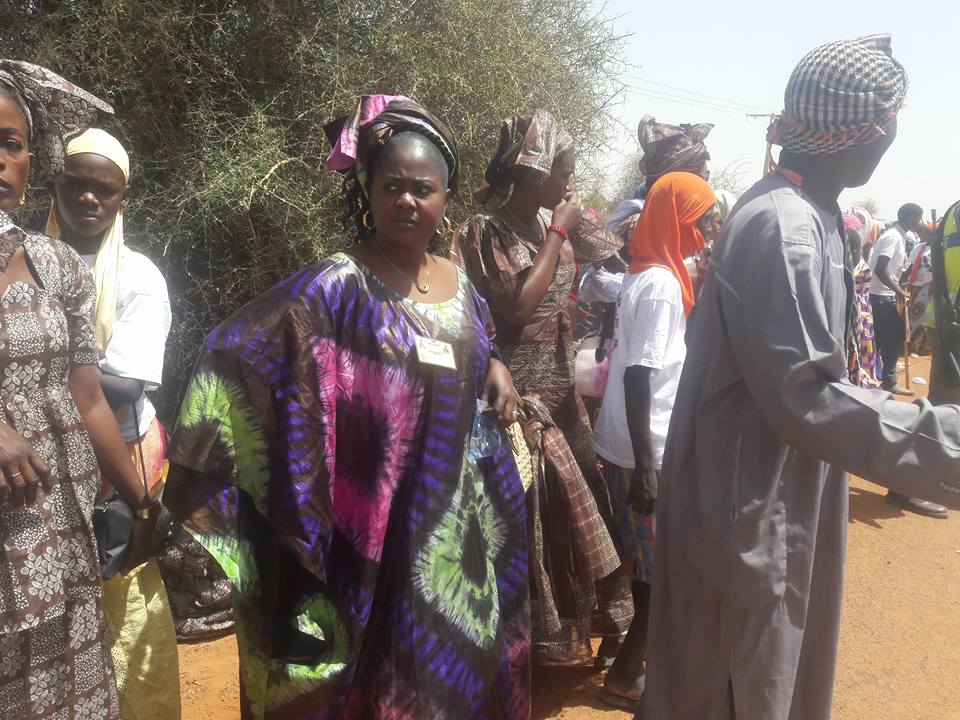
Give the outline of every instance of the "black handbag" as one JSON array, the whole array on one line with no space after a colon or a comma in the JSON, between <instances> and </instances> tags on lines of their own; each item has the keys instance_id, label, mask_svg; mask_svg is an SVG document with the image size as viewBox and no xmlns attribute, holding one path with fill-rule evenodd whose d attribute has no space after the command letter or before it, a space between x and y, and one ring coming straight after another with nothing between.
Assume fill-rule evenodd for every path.
<instances>
[{"instance_id":1,"label":"black handbag","mask_svg":"<svg viewBox=\"0 0 960 720\"><path fill-rule=\"evenodd\" d=\"M123 568L128 554L134 523L134 514L128 504L124 502L115 489L111 488L104 498L94 506L93 517L93 529L97 544L102 577L107 581ZM149 556L152 557L161 552L172 539L175 531L175 521L167 509L161 505L161 511L151 544ZM137 439L141 473L145 489L149 490L142 448L139 437ZM136 405L132 404L134 425L138 433L140 425ZM156 501L162 502L162 490Z\"/></svg>"},{"instance_id":2,"label":"black handbag","mask_svg":"<svg viewBox=\"0 0 960 720\"><path fill-rule=\"evenodd\" d=\"M120 497L116 490L111 488L107 495L93 507L93 529L97 544L101 573L104 580L110 580L124 565L128 552L133 529L134 519L132 510Z\"/></svg>"}]
</instances>

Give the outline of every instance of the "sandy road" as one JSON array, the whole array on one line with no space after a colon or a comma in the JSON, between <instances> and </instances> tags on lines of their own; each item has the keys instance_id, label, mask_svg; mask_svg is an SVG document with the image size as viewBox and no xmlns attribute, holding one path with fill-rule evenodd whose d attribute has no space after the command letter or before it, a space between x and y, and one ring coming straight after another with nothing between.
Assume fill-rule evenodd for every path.
<instances>
[{"instance_id":1,"label":"sandy road","mask_svg":"<svg viewBox=\"0 0 960 720\"><path fill-rule=\"evenodd\" d=\"M884 489L854 478L851 489L849 539L843 623L834 712L835 720L960 720L960 514L944 522L904 513L884 500ZM180 646L183 720L238 720L236 643L232 636L204 644ZM565 720L628 720L631 715L608 708L596 698L594 688L602 678L587 671L555 669L535 676L534 719L561 718ZM912 375L928 377L929 359L913 360ZM922 395L926 386L916 386Z\"/></svg>"}]
</instances>

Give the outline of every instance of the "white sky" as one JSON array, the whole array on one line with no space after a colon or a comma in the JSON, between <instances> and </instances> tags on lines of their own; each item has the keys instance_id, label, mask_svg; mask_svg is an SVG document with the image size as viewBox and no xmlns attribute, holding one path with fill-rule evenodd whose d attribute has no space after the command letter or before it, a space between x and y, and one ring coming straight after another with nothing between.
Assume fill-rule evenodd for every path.
<instances>
[{"instance_id":1,"label":"white sky","mask_svg":"<svg viewBox=\"0 0 960 720\"><path fill-rule=\"evenodd\" d=\"M627 60L634 66L624 79L629 88L613 112L626 127L610 140L614 150L608 160L612 175L620 170L624 154L636 148L636 125L645 112L664 122L713 122L716 126L707 140L714 170L743 159L749 184L759 177L765 146L766 119L748 120L743 114L687 104L665 95L684 97L690 102L729 108L731 102L756 107L756 111L779 112L782 108L783 91L793 67L805 53L823 42L883 32L892 34L894 55L906 68L910 81L906 107L900 114L898 137L867 186L847 191L841 199L842 207L864 197L878 201L883 217L891 218L901 204L912 201L941 214L960 197L960 4L954 0L879 1L807 0L801 3L773 3L759 0L725 3L690 0L682 4L643 2L636 0L608 0L602 12L615 20L616 31L633 34L626 42ZM666 88L663 84L723 99L724 103Z\"/></svg>"}]
</instances>

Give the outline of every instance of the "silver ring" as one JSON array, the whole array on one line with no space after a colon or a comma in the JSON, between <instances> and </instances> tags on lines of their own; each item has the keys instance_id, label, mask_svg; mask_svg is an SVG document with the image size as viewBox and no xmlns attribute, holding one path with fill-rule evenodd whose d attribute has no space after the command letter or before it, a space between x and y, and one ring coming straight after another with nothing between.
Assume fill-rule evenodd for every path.
<instances>
[{"instance_id":1,"label":"silver ring","mask_svg":"<svg viewBox=\"0 0 960 720\"><path fill-rule=\"evenodd\" d=\"M9 476L11 479L14 478L22 476L22 472L21 472L17 471L19 472L14 473Z\"/></svg>"}]
</instances>

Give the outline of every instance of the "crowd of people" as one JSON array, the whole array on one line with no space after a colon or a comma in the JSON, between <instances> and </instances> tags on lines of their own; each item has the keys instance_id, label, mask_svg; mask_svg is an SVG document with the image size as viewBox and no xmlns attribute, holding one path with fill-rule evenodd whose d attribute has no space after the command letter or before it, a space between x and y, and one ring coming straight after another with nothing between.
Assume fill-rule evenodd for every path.
<instances>
[{"instance_id":1,"label":"crowd of people","mask_svg":"<svg viewBox=\"0 0 960 720\"><path fill-rule=\"evenodd\" d=\"M0 446L0 714L8 718L179 718L178 634L215 632L235 621L240 659L240 705L243 718L529 718L533 667L588 666L607 671L600 696L643 720L828 719L837 657L849 471L885 485L900 507L939 517L960 506L960 407L896 401L900 353L929 329L935 265L921 207L907 203L886 229L861 209L839 212L840 191L866 184L894 138L908 80L885 35L818 46L797 65L767 139L783 149L771 172L738 199L709 185L708 125L639 121L644 182L605 219L573 191L577 140L546 110L507 118L475 199L482 211L455 227L448 215L463 174L457 140L445 122L408 96L369 95L324 128L332 146L324 165L343 177L343 224L351 245L296 272L234 313L205 338L169 441L148 394L159 385L171 313L165 280L153 262L124 243L130 161L118 139L93 125L111 106L42 67L0 59ZM7 213L22 204L28 178L49 183L54 197L43 233L19 227ZM201 614L169 602L194 591ZM960 383L941 368L946 390Z\"/></svg>"}]
</instances>

